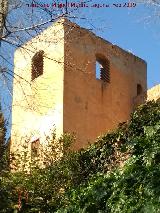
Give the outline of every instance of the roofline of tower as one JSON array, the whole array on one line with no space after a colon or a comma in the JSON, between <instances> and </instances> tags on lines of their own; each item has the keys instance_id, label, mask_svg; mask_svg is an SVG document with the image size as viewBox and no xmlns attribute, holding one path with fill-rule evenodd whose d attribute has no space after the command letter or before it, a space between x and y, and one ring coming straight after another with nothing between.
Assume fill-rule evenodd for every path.
<instances>
[{"instance_id":1,"label":"roofline of tower","mask_svg":"<svg viewBox=\"0 0 160 213\"><path fill-rule=\"evenodd\" d=\"M72 22L67 18L66 17L62 17L61 19L60 17L60 20L62 19L63 24L64 23L66 22L72 25L73 25L78 28L83 29L83 30L88 32L89 33L93 36L102 40L104 40L102 41L114 47L115 48L119 49L124 52L128 54L136 59L141 61L147 65L147 62L143 59L126 50L121 47L120 47L117 45L115 45L101 37L96 35L96 34L91 31L90 30L80 26L81 25L75 24L77 23ZM55 21L58 22L59 20Z\"/></svg>"},{"instance_id":2,"label":"roofline of tower","mask_svg":"<svg viewBox=\"0 0 160 213\"><path fill-rule=\"evenodd\" d=\"M53 24L52 23L49 27L48 27L38 34L34 36L29 40L22 45L21 44L22 48L24 46L33 39L37 36L41 35L43 32L49 28L53 27L54 25L54 24L58 23L62 23L63 24L67 23L68 26L68 24L81 29L85 31L95 37L102 40L104 42L110 45L115 48L116 48L125 53L131 56L140 61L141 61L147 65L147 62L145 60L122 48L117 45L115 45L101 37L96 35L96 34L91 31L90 30L80 26L74 22L72 22L68 19L66 15L62 14L64 15L58 17L54 19ZM21 48L20 46L18 49Z\"/></svg>"}]
</instances>

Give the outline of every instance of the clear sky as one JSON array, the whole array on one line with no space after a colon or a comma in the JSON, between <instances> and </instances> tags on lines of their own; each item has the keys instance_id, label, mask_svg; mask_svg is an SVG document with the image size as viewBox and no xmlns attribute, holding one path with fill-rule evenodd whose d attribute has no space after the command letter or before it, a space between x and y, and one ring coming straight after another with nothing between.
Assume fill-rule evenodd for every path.
<instances>
[{"instance_id":1,"label":"clear sky","mask_svg":"<svg viewBox=\"0 0 160 213\"><path fill-rule=\"evenodd\" d=\"M147 62L148 68L148 88L160 83L160 29L160 6L155 6L145 3L152 0L141 0L142 3L138 3L139 0L71 0L67 0L68 2L69 4L85 2L88 7L81 7L77 8L73 7L68 7L69 17L77 17L70 20L76 22L82 26L90 29L99 36L129 51L143 59ZM25 24L28 27L31 23L35 24L41 22L41 20L45 20L49 19L49 16L47 17L46 13L39 8L28 7L27 4L35 1L29 0L13 0L13 3L17 2L23 3L19 8L14 10L15 12L10 14L10 23L14 26L15 24L19 27L23 28ZM58 15L62 13L64 9L59 9L52 6L52 4L57 3L65 3L66 0L34 0L38 3L43 5L48 3L49 7L48 10L52 11L52 14ZM21 39L24 43L26 38L29 34L29 33L24 36L21 31ZM13 51L10 51L9 61L13 62ZM8 47L4 46L5 54ZM123 7L124 6L128 6L129 2L131 7ZM29 35L35 35L35 31ZM103 7L99 8L98 9L98 4ZM27 15L32 13L32 17ZM93 7L96 3L97 7ZM115 7L120 5L121 7ZM108 7L104 6L108 5Z\"/></svg>"},{"instance_id":2,"label":"clear sky","mask_svg":"<svg viewBox=\"0 0 160 213\"><path fill-rule=\"evenodd\" d=\"M143 59L147 62L148 70L148 88L150 88L157 84L160 84L160 7L142 3L138 3L137 0L133 1L121 0L85 0L86 4L90 7L85 8L83 7L75 8L73 7L67 9L70 14L71 20L77 23L86 28L90 29L99 36L122 48L131 52L137 56ZM13 4L15 1L23 3L21 8L15 10L15 14L10 14L10 22L14 26L15 22L19 26L23 28L25 23L27 25L31 21L34 23L41 20L43 21L47 19L42 10L37 8L28 7L26 4L33 1L29 0L14 0ZM5 112L6 118L7 116L9 121L11 117L11 108L12 90L5 92L4 87L0 85L0 88L3 93L1 93L1 100L4 104L3 103L3 108ZM14 48L4 43L1 49L1 55L5 57L8 53L8 61L13 63L13 58ZM54 1L52 0L37 0L37 2L44 4L48 3L50 7L49 10L53 10L54 9L53 13L57 15L57 14L61 14L64 9L57 9L57 11L51 6ZM136 6L128 8L126 7L117 7L112 4L122 4L121 6L128 2L132 3L136 3ZM91 7L95 4L100 4L101 6L104 4L110 6L101 8ZM80 2L84 2L84 0L68 0L69 3ZM32 12L33 19L28 20L28 14ZM5 66L6 61L1 58L0 61L2 60L1 64ZM65 3L66 0L59 0L59 3ZM21 39L25 42L25 38L22 33ZM0 84L7 85L5 81ZM13 65L8 67L13 70ZM144 2L151 1L149 0L144 0ZM34 31L32 35L36 35ZM13 78L10 76L10 80Z\"/></svg>"},{"instance_id":3,"label":"clear sky","mask_svg":"<svg viewBox=\"0 0 160 213\"><path fill-rule=\"evenodd\" d=\"M153 0L67 0L69 4L68 11L71 17L77 17L70 20L76 22L82 26L92 30L93 32L107 40L129 51L143 59L147 62L148 68L148 88L150 88L157 84L160 84L160 5L155 5L147 3ZM30 0L20 0L25 3L23 5L23 17L25 17L25 13L31 12L32 10L38 14L34 13L34 20L39 21L40 18L45 19L45 18L41 9L29 7L28 8L27 3L33 2ZM34 0L38 3L43 5L48 3L49 7L48 10L53 11L54 14L61 14L64 9L57 9L55 13L56 8L52 6L55 2L58 6L58 4L67 2L65 0ZM80 3L85 1L88 7L71 8L71 3ZM98 3L102 7L98 8ZM122 6L133 6L131 7L124 7ZM97 7L93 7L96 3ZM121 5L121 7L115 7ZM108 7L104 6L108 5Z\"/></svg>"},{"instance_id":4,"label":"clear sky","mask_svg":"<svg viewBox=\"0 0 160 213\"><path fill-rule=\"evenodd\" d=\"M159 6L153 6L142 3L138 3L135 1L130 1L131 4L136 2L136 6L128 8L126 7L117 7L112 4L121 3L123 5L129 1L106 0L98 1L93 1L94 2L103 5L103 3L110 5L106 8L95 8L91 7L87 8L79 8L77 16L80 17L86 17L86 19L80 21L81 25L84 25L85 27L93 29L93 32L111 42L129 51L143 59L147 62L148 76L148 88L150 88L157 84L160 84L160 17L158 17L158 11L160 14L160 10ZM90 2L88 5L92 5Z\"/></svg>"}]
</instances>

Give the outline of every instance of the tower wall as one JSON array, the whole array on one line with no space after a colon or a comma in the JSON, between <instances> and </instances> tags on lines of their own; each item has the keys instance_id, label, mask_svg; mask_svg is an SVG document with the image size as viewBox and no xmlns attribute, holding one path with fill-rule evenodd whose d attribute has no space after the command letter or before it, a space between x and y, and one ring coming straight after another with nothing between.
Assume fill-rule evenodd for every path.
<instances>
[{"instance_id":1,"label":"tower wall","mask_svg":"<svg viewBox=\"0 0 160 213\"><path fill-rule=\"evenodd\" d=\"M17 148L19 152L23 145L25 140L30 142L35 140L40 139L40 142L44 142L46 138L51 131L50 130L56 127L56 133L59 137L63 132L63 90L64 68L64 34L63 25L57 21L54 25L48 28L39 35L34 38L28 42L23 46L16 50L14 57L14 63L15 67L14 72L13 91L12 114L11 147L11 151L17 150ZM32 81L31 79L32 59L36 52L41 51L39 50L44 50L43 65L43 74L37 78Z\"/></svg>"},{"instance_id":2,"label":"tower wall","mask_svg":"<svg viewBox=\"0 0 160 213\"><path fill-rule=\"evenodd\" d=\"M151 88L147 91L147 99L148 101L155 100L159 99L160 97L160 84L158 85L157 85Z\"/></svg>"},{"instance_id":3,"label":"tower wall","mask_svg":"<svg viewBox=\"0 0 160 213\"><path fill-rule=\"evenodd\" d=\"M75 133L77 137L77 141L74 147L76 149L87 146L87 141L93 141L98 136L116 127L121 122L129 120L130 114L133 110L134 106L134 99L137 98L137 84L141 85L144 91L146 91L146 64L143 60L104 40L96 36L92 33L85 29L81 28L75 24L69 22L64 25L65 33L64 59L66 63L64 67L65 71L64 78L64 115L63 119L64 127L64 132L71 132ZM104 83L102 80L96 79L96 55L102 55L110 61L110 83ZM145 99L140 99L138 104L142 103Z\"/></svg>"},{"instance_id":4,"label":"tower wall","mask_svg":"<svg viewBox=\"0 0 160 213\"><path fill-rule=\"evenodd\" d=\"M33 141L38 138L43 142L55 125L57 137L66 132L75 133L77 137L77 141L73 146L74 150L87 146L88 142L92 142L96 137L116 127L121 122L129 120L130 114L137 104L143 103L144 99L143 93L147 91L146 78L146 63L141 59L106 41L85 29L81 28L77 25L72 23L66 19L61 19L27 43L15 52L15 78L13 84L12 124L11 147L12 150L22 147L22 141L26 140ZM105 57L110 62L110 82L105 82L96 78L96 56ZM43 74L32 81L31 76L32 57L40 50L44 50L44 61ZM141 85L143 91L139 96L137 93L137 85ZM22 76L20 79L16 75Z\"/></svg>"}]
</instances>

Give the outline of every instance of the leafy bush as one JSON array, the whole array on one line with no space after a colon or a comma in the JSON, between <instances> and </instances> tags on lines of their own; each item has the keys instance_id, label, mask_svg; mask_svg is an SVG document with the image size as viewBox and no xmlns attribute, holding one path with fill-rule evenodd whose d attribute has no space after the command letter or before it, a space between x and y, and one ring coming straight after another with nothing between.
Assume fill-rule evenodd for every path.
<instances>
[{"instance_id":1,"label":"leafy bush","mask_svg":"<svg viewBox=\"0 0 160 213\"><path fill-rule=\"evenodd\" d=\"M160 212L160 130L160 101L155 102L149 102L141 106L132 114L130 122L121 124L117 130L103 136L85 150L74 152L67 148L67 151L64 150L64 155L57 161L49 165L45 168L33 168L30 174L22 172L11 173L7 172L0 176L0 203L0 212L11 212L15 209L20 212L42 212L73 213L88 212L86 213L103 212L119 213L122 212L142 212L155 213ZM71 141L71 137L67 138L63 137L62 141L65 140L66 147Z\"/></svg>"},{"instance_id":2,"label":"leafy bush","mask_svg":"<svg viewBox=\"0 0 160 213\"><path fill-rule=\"evenodd\" d=\"M123 165L119 164L121 166L113 168L108 172L105 171L105 165L102 160L99 163L103 169L98 170L100 172L94 175L82 185L81 185L75 189L70 190L66 195L66 200L63 207L57 211L58 213L63 212L115 212L136 212L134 213L141 212L160 212L160 133L160 101L155 102L149 102L138 108L138 110L133 113L130 123L128 125L124 124L115 132L104 136L98 144L92 145L96 147L96 152L100 151L101 152L98 156L98 160L100 160L102 155L110 151L112 158L114 166L116 161L114 150L115 144L117 148L116 151L120 151L121 154L119 159ZM96 167L100 168L100 166Z\"/></svg>"}]
</instances>

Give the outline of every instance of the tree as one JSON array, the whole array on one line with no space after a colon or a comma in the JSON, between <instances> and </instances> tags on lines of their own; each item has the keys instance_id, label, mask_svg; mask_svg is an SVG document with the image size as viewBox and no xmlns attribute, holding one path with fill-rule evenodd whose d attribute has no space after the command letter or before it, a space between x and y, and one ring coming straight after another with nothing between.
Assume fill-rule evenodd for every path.
<instances>
[{"instance_id":1,"label":"tree","mask_svg":"<svg viewBox=\"0 0 160 213\"><path fill-rule=\"evenodd\" d=\"M2 89L5 94L2 101L5 106L6 111L5 115L7 115L10 119L11 111L12 89L12 83L14 78L17 85L21 87L23 83L32 84L21 76L22 75L14 71L13 56L15 50L20 47L26 42L52 24L56 20L60 17L63 17L67 15L68 18L73 17L71 18L76 18L75 14L76 8L71 9L66 12L65 8L51 7L52 1L48 0L50 7L31 7L32 3L38 5L40 5L39 1L33 0L23 1L25 0L11 0L9 1L1 0L2 4L1 9L2 13L1 14L1 27L0 25L1 33L0 40L1 44L0 53L0 62L1 60L0 69L0 74ZM30 49L26 49L22 46L24 58L28 53L28 55L32 53ZM26 99L27 95L26 91L22 93L24 93L24 99ZM77 18L80 18L80 14L79 14ZM55 42L59 42L58 40Z\"/></svg>"},{"instance_id":2,"label":"tree","mask_svg":"<svg viewBox=\"0 0 160 213\"><path fill-rule=\"evenodd\" d=\"M8 0L0 0L0 41L3 35L3 31L5 27L5 23L7 15L8 9Z\"/></svg>"},{"instance_id":3,"label":"tree","mask_svg":"<svg viewBox=\"0 0 160 213\"><path fill-rule=\"evenodd\" d=\"M6 129L3 113L1 111L0 109L0 173L2 169L4 169L7 163L6 161L7 155L6 157L7 153L7 147L5 138L6 134Z\"/></svg>"}]
</instances>

